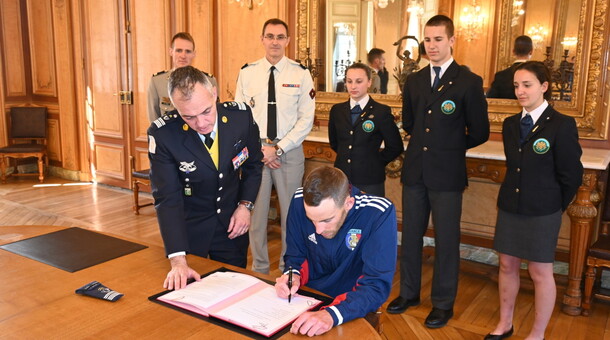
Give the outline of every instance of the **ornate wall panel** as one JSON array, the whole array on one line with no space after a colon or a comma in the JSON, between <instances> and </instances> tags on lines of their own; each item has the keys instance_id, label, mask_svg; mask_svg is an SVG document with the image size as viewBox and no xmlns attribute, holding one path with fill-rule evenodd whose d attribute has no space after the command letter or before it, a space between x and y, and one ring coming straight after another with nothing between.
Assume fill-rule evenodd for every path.
<instances>
[{"instance_id":1,"label":"ornate wall panel","mask_svg":"<svg viewBox=\"0 0 610 340\"><path fill-rule=\"evenodd\" d=\"M7 97L22 96L26 96L26 82L25 77L24 54L22 40L23 34L21 24L22 20L20 10L19 0L4 0L0 2L0 13L2 25L2 50L4 61L4 82Z\"/></svg>"},{"instance_id":2,"label":"ornate wall panel","mask_svg":"<svg viewBox=\"0 0 610 340\"><path fill-rule=\"evenodd\" d=\"M53 36L53 26L50 0L43 1L27 1L28 24L29 36L29 43L31 60L32 90L34 94L55 97L57 94L55 70Z\"/></svg>"}]
</instances>

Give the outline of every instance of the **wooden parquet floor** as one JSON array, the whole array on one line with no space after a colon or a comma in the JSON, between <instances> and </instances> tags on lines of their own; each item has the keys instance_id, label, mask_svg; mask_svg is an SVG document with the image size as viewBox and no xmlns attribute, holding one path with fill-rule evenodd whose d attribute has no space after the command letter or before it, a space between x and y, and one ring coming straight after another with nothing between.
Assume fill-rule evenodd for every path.
<instances>
[{"instance_id":1,"label":"wooden parquet floor","mask_svg":"<svg viewBox=\"0 0 610 340\"><path fill-rule=\"evenodd\" d=\"M75 226L108 233L151 244L162 246L161 240L153 207L141 208L139 216L133 215L131 191L87 183L76 183L49 177L41 187L33 179L9 179L7 184L0 184L0 225L44 225ZM422 323L431 309L430 294L433 258L427 258L424 262L422 281L422 304L399 315L383 314L383 339L441 339L460 340L481 339L493 328L499 317L497 283L486 276L461 272L458 296L454 310L455 316L446 327L434 330L428 329ZM546 339L569 340L610 339L610 304L599 301L594 302L591 317L571 317L559 311L564 288L559 286L557 304L546 334ZM533 291L523 288L518 297L514 320L515 334L511 339L522 339L526 336L534 318ZM277 268L280 251L280 234L273 229L269 234L269 252L274 262L270 267ZM399 274L396 274L389 302L398 295ZM143 194L140 200L152 200L151 195ZM276 269L271 274L277 276L280 272ZM160 287L164 278L158 278Z\"/></svg>"}]
</instances>

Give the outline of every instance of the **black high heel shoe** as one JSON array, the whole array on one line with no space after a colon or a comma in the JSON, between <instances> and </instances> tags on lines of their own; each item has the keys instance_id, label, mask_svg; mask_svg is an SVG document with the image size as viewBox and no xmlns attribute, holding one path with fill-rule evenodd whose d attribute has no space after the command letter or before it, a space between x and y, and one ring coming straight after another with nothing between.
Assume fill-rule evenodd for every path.
<instances>
[{"instance_id":1,"label":"black high heel shoe","mask_svg":"<svg viewBox=\"0 0 610 340\"><path fill-rule=\"evenodd\" d=\"M511 329L508 331L502 334L492 334L490 333L485 336L484 340L500 340L508 338L512 336L514 331L514 327L512 326L511 325Z\"/></svg>"}]
</instances>

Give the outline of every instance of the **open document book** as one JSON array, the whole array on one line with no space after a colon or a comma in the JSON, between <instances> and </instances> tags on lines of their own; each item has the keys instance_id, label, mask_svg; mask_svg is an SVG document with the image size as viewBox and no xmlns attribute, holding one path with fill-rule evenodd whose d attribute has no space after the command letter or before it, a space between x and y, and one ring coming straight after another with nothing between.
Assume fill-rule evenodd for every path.
<instances>
[{"instance_id":1,"label":"open document book","mask_svg":"<svg viewBox=\"0 0 610 340\"><path fill-rule=\"evenodd\" d=\"M223 272L219 271L206 276L199 281L191 283L183 289L172 291L156 298L161 301L190 311L201 315L214 317L242 327L265 336L270 337L293 321L301 314L319 305L322 301L314 298L297 294L291 297L291 301L277 297L275 290L273 286L255 277L245 274L234 272Z\"/></svg>"}]
</instances>

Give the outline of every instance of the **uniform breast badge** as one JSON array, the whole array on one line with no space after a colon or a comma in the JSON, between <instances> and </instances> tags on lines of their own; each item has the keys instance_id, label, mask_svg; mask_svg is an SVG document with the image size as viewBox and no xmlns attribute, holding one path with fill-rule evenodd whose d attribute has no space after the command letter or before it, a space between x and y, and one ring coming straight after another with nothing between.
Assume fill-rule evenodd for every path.
<instances>
[{"instance_id":1,"label":"uniform breast badge","mask_svg":"<svg viewBox=\"0 0 610 340\"><path fill-rule=\"evenodd\" d=\"M232 159L232 163L234 167L234 170L237 170L249 157L248 147L244 147L239 154Z\"/></svg>"},{"instance_id":2,"label":"uniform breast badge","mask_svg":"<svg viewBox=\"0 0 610 340\"><path fill-rule=\"evenodd\" d=\"M195 161L189 162L182 161L184 162L180 162L179 170L186 173L187 174L196 170L198 168L194 165Z\"/></svg>"},{"instance_id":3,"label":"uniform breast badge","mask_svg":"<svg viewBox=\"0 0 610 340\"><path fill-rule=\"evenodd\" d=\"M533 151L537 154L543 154L547 153L550 149L550 144L548 140L544 138L538 138L533 144Z\"/></svg>"},{"instance_id":4,"label":"uniform breast badge","mask_svg":"<svg viewBox=\"0 0 610 340\"><path fill-rule=\"evenodd\" d=\"M449 115L455 112L456 106L456 105L453 101L449 100L445 100L441 105L441 110L444 114Z\"/></svg>"},{"instance_id":5,"label":"uniform breast badge","mask_svg":"<svg viewBox=\"0 0 610 340\"><path fill-rule=\"evenodd\" d=\"M369 133L373 131L375 126L374 122L371 120L367 120L362 123L362 128L365 132Z\"/></svg>"},{"instance_id":6,"label":"uniform breast badge","mask_svg":"<svg viewBox=\"0 0 610 340\"><path fill-rule=\"evenodd\" d=\"M347 234L345 240L346 245L349 249L353 251L355 249L361 238L361 233L362 233L361 229L350 229Z\"/></svg>"}]
</instances>

